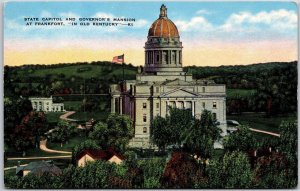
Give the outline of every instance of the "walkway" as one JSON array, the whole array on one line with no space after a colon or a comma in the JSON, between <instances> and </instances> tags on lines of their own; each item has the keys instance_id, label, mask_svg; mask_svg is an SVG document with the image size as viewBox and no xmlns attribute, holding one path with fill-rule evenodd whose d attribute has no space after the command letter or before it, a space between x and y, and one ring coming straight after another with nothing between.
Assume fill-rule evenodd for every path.
<instances>
[{"instance_id":1,"label":"walkway","mask_svg":"<svg viewBox=\"0 0 300 191\"><path fill-rule=\"evenodd\" d=\"M57 153L68 154L72 154L72 152L66 151L62 151L49 149L46 147L47 139L43 140L41 140L40 143L40 149L46 152L53 153Z\"/></svg>"},{"instance_id":2,"label":"walkway","mask_svg":"<svg viewBox=\"0 0 300 191\"><path fill-rule=\"evenodd\" d=\"M274 136L280 137L280 134L275 133L262 130L252 128L248 128L252 131L262 133Z\"/></svg>"},{"instance_id":3,"label":"walkway","mask_svg":"<svg viewBox=\"0 0 300 191\"><path fill-rule=\"evenodd\" d=\"M77 121L79 120L67 118L70 116L74 114L75 113L77 112L74 111L69 111L67 112L59 117L61 118L59 119L70 121Z\"/></svg>"}]
</instances>

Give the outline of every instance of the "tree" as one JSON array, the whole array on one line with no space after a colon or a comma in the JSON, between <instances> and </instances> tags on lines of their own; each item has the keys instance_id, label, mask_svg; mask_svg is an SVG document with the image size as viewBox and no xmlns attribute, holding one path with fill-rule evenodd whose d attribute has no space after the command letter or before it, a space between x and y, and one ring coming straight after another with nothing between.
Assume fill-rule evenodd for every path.
<instances>
[{"instance_id":1,"label":"tree","mask_svg":"<svg viewBox=\"0 0 300 191\"><path fill-rule=\"evenodd\" d=\"M160 149L164 151L166 147L172 145L178 147L176 148L180 147L183 142L184 138L182 135L191 125L192 124L194 119L193 120L192 112L188 109L169 108L170 112L170 115L167 115L165 119L159 116L155 117L151 125L151 139L153 143L157 144L157 145Z\"/></svg>"},{"instance_id":2,"label":"tree","mask_svg":"<svg viewBox=\"0 0 300 191\"><path fill-rule=\"evenodd\" d=\"M248 188L251 186L252 180L252 174L247 156L243 153L238 151L233 151L235 152L225 154L222 161L218 161L212 160L208 166L209 183L211 188L218 188L235 189Z\"/></svg>"},{"instance_id":3,"label":"tree","mask_svg":"<svg viewBox=\"0 0 300 191\"><path fill-rule=\"evenodd\" d=\"M139 160L138 163L138 167L142 169L143 170L144 182L143 188L152 189L156 189L161 187L160 184L160 179L161 179L165 169L166 163L165 159L161 158L150 158L152 159L143 160Z\"/></svg>"},{"instance_id":4,"label":"tree","mask_svg":"<svg viewBox=\"0 0 300 191\"><path fill-rule=\"evenodd\" d=\"M163 175L161 179L161 184L163 188L193 188L196 183L199 184L199 182L206 182L206 180L203 173L203 169L197 162L197 161L188 154L183 152L173 152L171 158L167 164L164 171Z\"/></svg>"},{"instance_id":5,"label":"tree","mask_svg":"<svg viewBox=\"0 0 300 191\"><path fill-rule=\"evenodd\" d=\"M264 156L257 159L257 163L254 172L254 188L280 188L291 188L296 186L297 182L297 178L290 179L292 178L289 175L289 171L287 162L286 158L283 154L274 152L269 156ZM295 183L292 187L291 183Z\"/></svg>"},{"instance_id":6,"label":"tree","mask_svg":"<svg viewBox=\"0 0 300 191\"><path fill-rule=\"evenodd\" d=\"M211 112L207 110L204 110L201 116L201 120L195 120L194 124L192 124L188 130L183 134L184 144L185 148L189 151L198 156L205 159L210 158L212 154L214 147L213 149L214 142L220 138L222 130L216 125L214 120L213 119Z\"/></svg>"},{"instance_id":7,"label":"tree","mask_svg":"<svg viewBox=\"0 0 300 191\"><path fill-rule=\"evenodd\" d=\"M168 120L168 116L167 119L157 116L153 121L151 127L151 141L157 145L161 151L165 151L166 146L170 145L171 141L172 143L170 133L171 135L171 128L169 127Z\"/></svg>"},{"instance_id":8,"label":"tree","mask_svg":"<svg viewBox=\"0 0 300 191\"><path fill-rule=\"evenodd\" d=\"M239 126L237 131L236 131L224 138L224 149L228 151L233 151L238 150L243 151L247 151L255 146L255 140L248 126Z\"/></svg>"},{"instance_id":9,"label":"tree","mask_svg":"<svg viewBox=\"0 0 300 191\"><path fill-rule=\"evenodd\" d=\"M298 172L297 173L298 165L298 149L297 145L298 141L297 132L297 122L295 121L283 121L280 126L280 151L286 155L288 166L286 176L289 178L286 182L286 188L292 188L297 186Z\"/></svg>"},{"instance_id":10,"label":"tree","mask_svg":"<svg viewBox=\"0 0 300 191\"><path fill-rule=\"evenodd\" d=\"M95 125L93 130L90 132L89 137L94 140L95 140L104 148L112 147L120 151L125 151L126 148L130 140L134 135L134 131L131 120L128 116L115 114L110 114L107 119L106 124L100 122Z\"/></svg>"},{"instance_id":11,"label":"tree","mask_svg":"<svg viewBox=\"0 0 300 191\"><path fill-rule=\"evenodd\" d=\"M35 146L38 147L39 145L39 136L44 134L47 130L48 126L46 122L46 118L44 113L42 112L38 112L32 111L22 119L21 123L14 128L13 132L9 135L10 139L10 140L14 140L13 145L17 151L23 151L24 156L25 155L25 151L29 148L31 148Z\"/></svg>"},{"instance_id":12,"label":"tree","mask_svg":"<svg viewBox=\"0 0 300 191\"><path fill-rule=\"evenodd\" d=\"M51 132L50 136L50 140L53 142L58 142L63 143L69 140L74 132L75 129L76 128L67 121L65 120L60 120L58 123L56 128Z\"/></svg>"},{"instance_id":13,"label":"tree","mask_svg":"<svg viewBox=\"0 0 300 191\"><path fill-rule=\"evenodd\" d=\"M193 112L189 109L183 109L173 108L169 108L170 110L170 117L168 118L169 122L170 133L172 133L168 135L170 136L171 144L175 144L178 148L181 145L184 139L182 137L182 133L187 129L193 124L194 120L192 113Z\"/></svg>"}]
</instances>

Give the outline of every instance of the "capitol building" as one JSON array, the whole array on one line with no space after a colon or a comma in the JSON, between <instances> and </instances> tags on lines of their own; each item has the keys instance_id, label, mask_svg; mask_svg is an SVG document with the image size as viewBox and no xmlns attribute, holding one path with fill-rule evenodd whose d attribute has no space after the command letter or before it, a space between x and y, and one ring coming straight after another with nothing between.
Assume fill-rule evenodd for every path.
<instances>
[{"instance_id":1,"label":"capitol building","mask_svg":"<svg viewBox=\"0 0 300 191\"><path fill-rule=\"evenodd\" d=\"M183 71L182 54L183 47L180 38L178 30L176 26L167 16L167 9L163 4L160 9L159 17L151 26L148 32L147 42L145 44L145 63L143 69L140 68L135 80L125 80L119 84L114 84L110 86L111 100L111 112L114 113L124 114L130 116L133 121L135 132L134 138L130 142L131 147L150 148L154 146L150 143L151 121L157 116L165 117L168 113L169 107L174 107L179 108L190 109L196 118L200 118L201 114L205 109L211 111L214 117L222 130L222 136L226 136L226 92L225 85L221 84L217 84L211 80L197 80L192 78L192 75Z\"/></svg>"}]
</instances>

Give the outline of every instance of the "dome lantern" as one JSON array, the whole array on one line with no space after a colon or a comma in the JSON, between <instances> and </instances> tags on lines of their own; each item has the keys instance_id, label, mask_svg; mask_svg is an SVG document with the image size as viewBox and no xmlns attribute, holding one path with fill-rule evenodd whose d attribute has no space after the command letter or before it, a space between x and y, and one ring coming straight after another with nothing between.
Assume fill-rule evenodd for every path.
<instances>
[{"instance_id":1,"label":"dome lantern","mask_svg":"<svg viewBox=\"0 0 300 191\"><path fill-rule=\"evenodd\" d=\"M160 13L159 17L161 18L162 17L167 17L167 9L165 5L163 3L160 9Z\"/></svg>"}]
</instances>

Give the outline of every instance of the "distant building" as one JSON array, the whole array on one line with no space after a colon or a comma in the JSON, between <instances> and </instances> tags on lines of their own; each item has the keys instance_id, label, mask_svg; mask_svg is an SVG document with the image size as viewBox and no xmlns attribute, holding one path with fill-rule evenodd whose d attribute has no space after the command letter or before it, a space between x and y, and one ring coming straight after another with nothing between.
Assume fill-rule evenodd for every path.
<instances>
[{"instance_id":1,"label":"distant building","mask_svg":"<svg viewBox=\"0 0 300 191\"><path fill-rule=\"evenodd\" d=\"M62 170L52 163L49 163L45 161L40 161L36 162L32 162L25 166L22 166L18 165L18 167L16 169L16 175L20 176L24 176L23 177L29 174L29 173L34 174L38 176L42 176L44 173L48 175L53 175L57 176L61 174L62 172Z\"/></svg>"},{"instance_id":2,"label":"distant building","mask_svg":"<svg viewBox=\"0 0 300 191\"><path fill-rule=\"evenodd\" d=\"M37 111L52 112L61 112L65 111L63 103L53 103L53 100L52 95L50 98L42 97L30 97L29 100L31 101L33 109Z\"/></svg>"},{"instance_id":3,"label":"distant building","mask_svg":"<svg viewBox=\"0 0 300 191\"><path fill-rule=\"evenodd\" d=\"M159 17L151 26L148 32L147 42L145 44L145 61L144 68L136 76L136 80L127 80L119 84L115 84L110 86L111 100L111 113L125 114L131 117L134 123L135 133L134 138L130 141L130 146L148 148L154 146L150 144L150 125L152 120L157 116L165 117L169 112L169 107L173 107L189 109L196 118L200 118L201 114L204 109L210 110L222 130L222 136L226 135L226 89L224 84L217 84L211 80L193 80L192 75L183 71L182 62L182 45L177 27L167 16L167 9L163 4L160 9L160 13Z\"/></svg>"},{"instance_id":4,"label":"distant building","mask_svg":"<svg viewBox=\"0 0 300 191\"><path fill-rule=\"evenodd\" d=\"M88 161L89 162L93 162L97 160L102 160L107 161L118 164L121 164L124 159L124 157L114 151L115 150L110 149L106 150L107 151L96 149L86 149L77 154L76 158L77 164L77 166L81 167L85 167Z\"/></svg>"}]
</instances>

